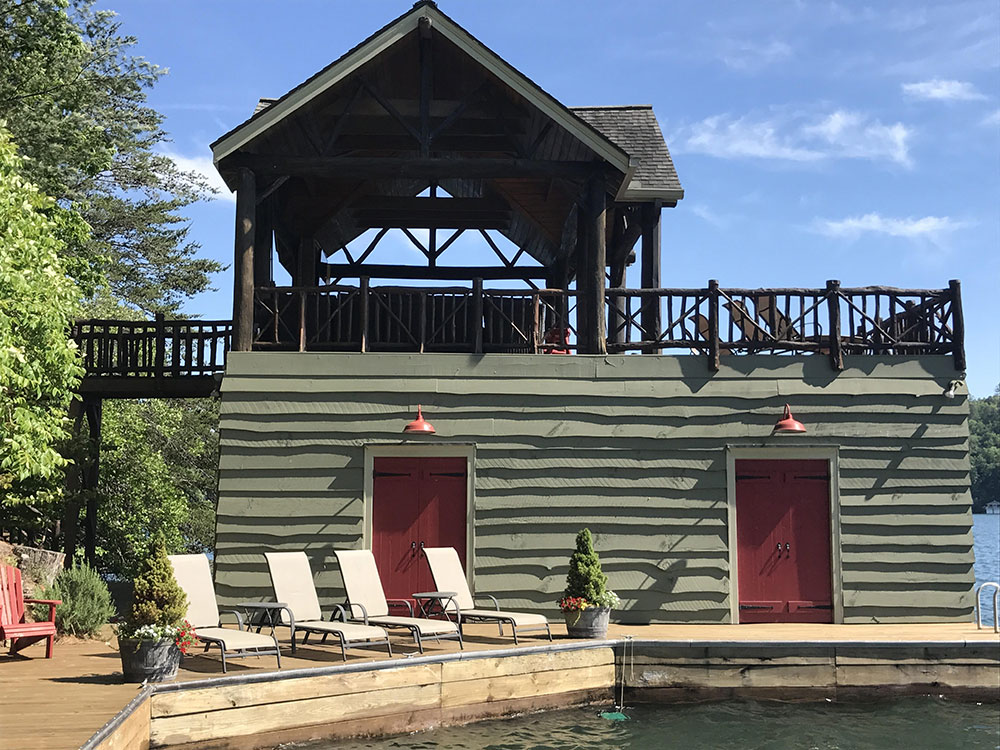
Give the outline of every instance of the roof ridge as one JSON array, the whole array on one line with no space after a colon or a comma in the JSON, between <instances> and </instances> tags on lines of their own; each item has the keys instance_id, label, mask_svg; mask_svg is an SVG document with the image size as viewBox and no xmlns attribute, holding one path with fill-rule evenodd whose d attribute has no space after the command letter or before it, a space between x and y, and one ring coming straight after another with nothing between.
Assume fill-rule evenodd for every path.
<instances>
[{"instance_id":1,"label":"roof ridge","mask_svg":"<svg viewBox=\"0 0 1000 750\"><path fill-rule=\"evenodd\" d=\"M572 110L599 110L603 109L607 110L616 109L652 109L654 105L648 104L623 104L619 105L575 105L567 107Z\"/></svg>"}]
</instances>

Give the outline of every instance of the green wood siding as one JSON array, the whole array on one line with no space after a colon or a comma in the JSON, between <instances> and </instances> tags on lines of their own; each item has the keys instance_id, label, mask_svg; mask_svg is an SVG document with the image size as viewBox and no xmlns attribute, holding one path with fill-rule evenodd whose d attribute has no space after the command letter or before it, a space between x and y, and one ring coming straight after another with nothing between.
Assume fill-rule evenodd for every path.
<instances>
[{"instance_id":1,"label":"green wood siding","mask_svg":"<svg viewBox=\"0 0 1000 750\"><path fill-rule=\"evenodd\" d=\"M838 447L843 595L845 622L951 620L971 617L972 550L966 398L946 399L941 394L955 375L950 357L846 357L846 370L835 374L824 357L724 356L721 372L709 373L701 356L579 356L232 353L223 386L216 590L227 603L271 595L263 551L304 549L311 555L321 596L328 604L343 599L332 549L361 545L364 513L364 445L402 443L402 428L420 402L438 434L420 441L475 444L475 572L477 589L498 595L506 608L542 611L554 616L576 530L586 524L593 532L612 586L624 599L621 621L729 622L730 608L727 477L727 446L774 447L776 458L787 445ZM786 401L809 430L805 436L769 437Z\"/></svg>"}]
</instances>

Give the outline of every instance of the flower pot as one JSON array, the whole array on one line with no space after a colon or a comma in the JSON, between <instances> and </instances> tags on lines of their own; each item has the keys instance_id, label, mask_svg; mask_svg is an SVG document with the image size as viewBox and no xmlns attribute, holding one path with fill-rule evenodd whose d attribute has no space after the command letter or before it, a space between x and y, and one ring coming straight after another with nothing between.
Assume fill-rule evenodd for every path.
<instances>
[{"instance_id":1,"label":"flower pot","mask_svg":"<svg viewBox=\"0 0 1000 750\"><path fill-rule=\"evenodd\" d=\"M565 619L568 635L573 638L587 638L602 639L606 638L611 607L589 607L582 610L564 612Z\"/></svg>"},{"instance_id":2,"label":"flower pot","mask_svg":"<svg viewBox=\"0 0 1000 750\"><path fill-rule=\"evenodd\" d=\"M119 648L125 682L158 682L174 679L177 674L181 657L181 653L171 638L156 641L119 638Z\"/></svg>"}]
</instances>

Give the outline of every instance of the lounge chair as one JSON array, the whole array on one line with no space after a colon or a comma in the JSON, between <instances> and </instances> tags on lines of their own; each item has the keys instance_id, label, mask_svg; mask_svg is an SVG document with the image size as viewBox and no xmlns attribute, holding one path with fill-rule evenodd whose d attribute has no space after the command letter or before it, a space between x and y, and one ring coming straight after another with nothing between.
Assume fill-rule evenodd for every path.
<instances>
[{"instance_id":1,"label":"lounge chair","mask_svg":"<svg viewBox=\"0 0 1000 750\"><path fill-rule=\"evenodd\" d=\"M412 606L408 600L386 600L373 554L370 550L353 550L348 551L335 551L347 596L347 603L353 619L361 618L366 625L372 624L389 628L405 628L411 632L420 652L423 653L423 640L430 639L458 638L460 648L464 648L461 632L457 625L448 619L414 618ZM389 611L389 601L405 604L411 616L390 616Z\"/></svg>"},{"instance_id":2,"label":"lounge chair","mask_svg":"<svg viewBox=\"0 0 1000 750\"><path fill-rule=\"evenodd\" d=\"M495 609L477 609L458 555L453 547L424 548L425 554L437 589L441 591L454 591L457 595L451 600L455 608L446 608L446 613L450 615L454 613L460 628L465 621L497 622L501 636L504 624L510 625L515 645L518 643L518 632L544 630L550 641L553 640L548 620L542 615L505 611L501 611L496 598L491 595L480 594L478 597L491 599Z\"/></svg>"},{"instance_id":3,"label":"lounge chair","mask_svg":"<svg viewBox=\"0 0 1000 750\"><path fill-rule=\"evenodd\" d=\"M265 635L244 629L243 615L237 610L220 610L235 615L239 630L221 627L220 614L215 595L208 558L203 554L169 555L177 582L187 595L188 603L186 618L195 631L195 636L205 644L205 652L214 644L220 648L223 672L227 672L227 653L236 657L275 655L280 670L280 652L277 640L271 635Z\"/></svg>"},{"instance_id":4,"label":"lounge chair","mask_svg":"<svg viewBox=\"0 0 1000 750\"><path fill-rule=\"evenodd\" d=\"M310 633L322 634L322 644L331 633L339 638L343 658L346 662L346 648L350 645L360 644L373 645L386 644L390 658L392 651L387 631L383 628L369 625L348 622L344 609L338 605L333 605L342 621L324 620L315 587L309 562L305 552L291 552L265 553L276 601L285 605L281 612L280 624L290 627L293 654L296 648L295 641L296 630L306 632L302 642L307 644Z\"/></svg>"}]
</instances>

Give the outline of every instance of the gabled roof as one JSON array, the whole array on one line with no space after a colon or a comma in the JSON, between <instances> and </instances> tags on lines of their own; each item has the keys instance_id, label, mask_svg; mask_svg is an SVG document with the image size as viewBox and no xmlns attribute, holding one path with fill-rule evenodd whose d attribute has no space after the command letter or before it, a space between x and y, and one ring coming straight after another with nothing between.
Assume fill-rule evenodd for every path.
<instances>
[{"instance_id":1,"label":"gabled roof","mask_svg":"<svg viewBox=\"0 0 1000 750\"><path fill-rule=\"evenodd\" d=\"M651 105L623 105L619 106L593 106L571 107L572 111L607 137L634 158L638 159L638 165L623 195L628 198L639 199L650 197L677 200L683 198L684 192L662 133Z\"/></svg>"},{"instance_id":2,"label":"gabled roof","mask_svg":"<svg viewBox=\"0 0 1000 750\"><path fill-rule=\"evenodd\" d=\"M425 16L431 19L434 29L486 68L499 79L573 135L612 166L627 175L629 169L629 155L617 145L506 62L437 8L432 0L420 0L408 11L381 29L337 60L278 99L270 106L256 111L252 117L211 144L215 164L275 124L287 117L416 29L420 18Z\"/></svg>"}]
</instances>

